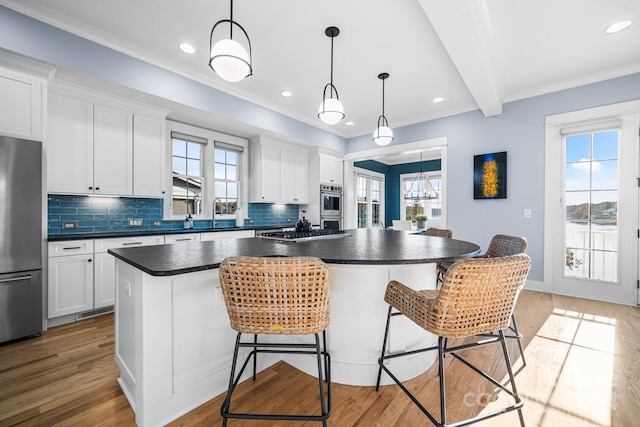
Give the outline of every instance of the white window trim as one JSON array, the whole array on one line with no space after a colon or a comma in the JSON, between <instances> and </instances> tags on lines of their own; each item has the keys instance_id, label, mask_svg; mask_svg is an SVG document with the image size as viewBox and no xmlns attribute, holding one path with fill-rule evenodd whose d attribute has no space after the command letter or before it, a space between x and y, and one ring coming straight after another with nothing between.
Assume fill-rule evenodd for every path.
<instances>
[{"instance_id":1,"label":"white window trim","mask_svg":"<svg viewBox=\"0 0 640 427\"><path fill-rule=\"evenodd\" d=\"M357 177L360 176L366 177L370 179L374 178L381 181L381 190L380 205L381 205L380 216L381 222L383 225L386 217L385 201L386 197L385 184L385 175L377 172L365 169L353 167L354 175L355 203L356 223L357 227L357 203L358 205L357 196ZM372 207L371 186L368 186L367 191L367 228L372 228Z\"/></svg>"},{"instance_id":2,"label":"white window trim","mask_svg":"<svg viewBox=\"0 0 640 427\"><path fill-rule=\"evenodd\" d=\"M248 140L207 129L167 120L167 142L166 146L167 154L167 175L166 180L167 188L172 189L172 142L171 131L208 140L201 159L204 170L203 197L204 208L201 215L194 215L195 219L213 219L214 181L214 167L209 167L209 163L213 163L214 155L214 145L215 141L242 147L243 152L238 165L240 172L240 184L237 210L243 208L248 204L249 184L249 158L248 154L249 146ZM180 220L185 219L180 215L172 215L172 191L168 191L164 199L164 208L163 217L167 220ZM218 215L215 220L235 220L235 214Z\"/></svg>"},{"instance_id":3,"label":"white window trim","mask_svg":"<svg viewBox=\"0 0 640 427\"><path fill-rule=\"evenodd\" d=\"M436 171L424 171L423 173L428 179L435 178L440 179L441 185L440 193L439 195L441 203L441 215L440 219L441 223L441 228L445 228L446 209L445 196L446 194L444 175L441 169ZM406 179L415 179L421 172L414 173L400 174L400 186L399 190L400 198L400 220L406 220L406 211L404 199L404 188L403 184Z\"/></svg>"}]
</instances>

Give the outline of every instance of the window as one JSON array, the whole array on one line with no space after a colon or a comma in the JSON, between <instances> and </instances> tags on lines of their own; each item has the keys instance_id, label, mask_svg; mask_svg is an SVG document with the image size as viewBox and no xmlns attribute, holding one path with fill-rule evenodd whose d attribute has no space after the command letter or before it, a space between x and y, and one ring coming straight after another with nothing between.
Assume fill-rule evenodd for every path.
<instances>
[{"instance_id":1,"label":"window","mask_svg":"<svg viewBox=\"0 0 640 427\"><path fill-rule=\"evenodd\" d=\"M188 214L199 215L202 213L202 187L204 180L202 168L202 144L197 142L192 142L182 138L172 137L172 194L173 198L172 207L172 214L184 216Z\"/></svg>"},{"instance_id":2,"label":"window","mask_svg":"<svg viewBox=\"0 0 640 427\"><path fill-rule=\"evenodd\" d=\"M236 150L220 147L215 147L215 154L214 172L215 191L214 208L217 214L235 214L238 204L238 190L239 186L238 165L238 158L241 153Z\"/></svg>"},{"instance_id":3,"label":"window","mask_svg":"<svg viewBox=\"0 0 640 427\"><path fill-rule=\"evenodd\" d=\"M577 277L615 282L618 278L618 161L619 131L616 129L597 132L572 135L565 137L565 198L566 202L565 225L565 277Z\"/></svg>"},{"instance_id":4,"label":"window","mask_svg":"<svg viewBox=\"0 0 640 427\"><path fill-rule=\"evenodd\" d=\"M216 220L235 220L235 212L248 201L244 197L248 192L248 159L245 154L248 149L248 140L180 123L168 121L167 126L169 130L168 143L169 160L172 173L168 178L172 181L172 191L165 199L164 216L168 219L184 219L185 215L191 214L197 219L209 219L213 217L215 204Z\"/></svg>"},{"instance_id":5,"label":"window","mask_svg":"<svg viewBox=\"0 0 640 427\"><path fill-rule=\"evenodd\" d=\"M404 212L404 219L415 221L416 216L421 215L426 215L429 220L433 220L440 221L442 216L442 181L441 174L425 173L431 184L439 196L435 199L427 200L406 200L401 195L401 211ZM402 175L402 195L410 190L415 178L418 174ZM423 192L425 191L421 188Z\"/></svg>"},{"instance_id":6,"label":"window","mask_svg":"<svg viewBox=\"0 0 640 427\"><path fill-rule=\"evenodd\" d=\"M362 173L357 173L356 178L356 183L357 223L357 228L365 228L378 227L383 224L384 210L383 206L384 194L384 182L382 176L374 176Z\"/></svg>"}]
</instances>

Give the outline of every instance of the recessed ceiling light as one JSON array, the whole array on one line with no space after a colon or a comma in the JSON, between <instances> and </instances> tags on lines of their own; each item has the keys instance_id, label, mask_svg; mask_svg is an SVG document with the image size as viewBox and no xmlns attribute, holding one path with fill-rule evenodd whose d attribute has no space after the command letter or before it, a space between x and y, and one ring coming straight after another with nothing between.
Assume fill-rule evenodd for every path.
<instances>
[{"instance_id":1,"label":"recessed ceiling light","mask_svg":"<svg viewBox=\"0 0 640 427\"><path fill-rule=\"evenodd\" d=\"M180 42L179 47L183 52L188 53L194 53L195 51L195 49L191 44L187 43L181 43Z\"/></svg>"},{"instance_id":2,"label":"recessed ceiling light","mask_svg":"<svg viewBox=\"0 0 640 427\"><path fill-rule=\"evenodd\" d=\"M354 122L352 121L348 121L344 124L347 126L351 126L354 125Z\"/></svg>"},{"instance_id":3,"label":"recessed ceiling light","mask_svg":"<svg viewBox=\"0 0 640 427\"><path fill-rule=\"evenodd\" d=\"M605 33L610 34L616 33L625 29L631 25L633 21L631 20L625 20L614 24L606 28Z\"/></svg>"},{"instance_id":4,"label":"recessed ceiling light","mask_svg":"<svg viewBox=\"0 0 640 427\"><path fill-rule=\"evenodd\" d=\"M290 97L292 96L292 92L291 92L287 90L284 90L280 92L281 96L286 97Z\"/></svg>"},{"instance_id":5,"label":"recessed ceiling light","mask_svg":"<svg viewBox=\"0 0 640 427\"><path fill-rule=\"evenodd\" d=\"M444 98L442 97L437 97L432 100L433 103L439 103L444 101Z\"/></svg>"}]
</instances>

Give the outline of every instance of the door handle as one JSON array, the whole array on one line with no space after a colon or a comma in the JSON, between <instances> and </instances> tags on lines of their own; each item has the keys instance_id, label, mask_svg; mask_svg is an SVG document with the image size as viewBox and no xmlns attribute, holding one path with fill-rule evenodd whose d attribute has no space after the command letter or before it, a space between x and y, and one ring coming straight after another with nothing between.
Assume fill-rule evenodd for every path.
<instances>
[{"instance_id":1,"label":"door handle","mask_svg":"<svg viewBox=\"0 0 640 427\"><path fill-rule=\"evenodd\" d=\"M30 275L24 275L26 276L13 277L15 278L0 279L0 283L6 283L20 281L24 281L31 280L32 276Z\"/></svg>"}]
</instances>

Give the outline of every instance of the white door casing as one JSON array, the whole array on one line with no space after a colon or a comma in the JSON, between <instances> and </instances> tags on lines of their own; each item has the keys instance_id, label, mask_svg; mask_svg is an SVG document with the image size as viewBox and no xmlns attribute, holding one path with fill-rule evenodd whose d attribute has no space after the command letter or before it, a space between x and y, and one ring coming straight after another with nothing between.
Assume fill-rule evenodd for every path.
<instances>
[{"instance_id":1,"label":"white door casing","mask_svg":"<svg viewBox=\"0 0 640 427\"><path fill-rule=\"evenodd\" d=\"M640 101L623 103L546 117L545 124L545 212L544 291L625 304L636 304L638 300L637 282L638 278L638 183L639 149ZM571 131L588 132L612 126L612 124L619 128L618 179L618 277L614 282L564 277L565 265L564 238L564 222L566 213L564 184L565 180L564 143L563 132Z\"/></svg>"}]
</instances>

